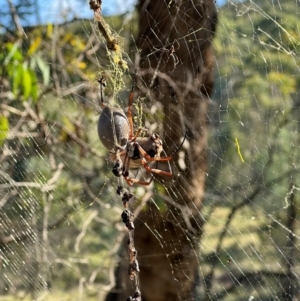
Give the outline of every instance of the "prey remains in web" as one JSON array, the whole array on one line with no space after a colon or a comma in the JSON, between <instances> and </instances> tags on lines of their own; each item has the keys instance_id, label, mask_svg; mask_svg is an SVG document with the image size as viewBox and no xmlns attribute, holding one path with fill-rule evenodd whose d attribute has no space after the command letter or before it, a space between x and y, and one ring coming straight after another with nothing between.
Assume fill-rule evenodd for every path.
<instances>
[{"instance_id":1,"label":"prey remains in web","mask_svg":"<svg viewBox=\"0 0 300 301\"><path fill-rule=\"evenodd\" d=\"M110 151L111 158L114 163L112 171L117 178L123 176L129 186L136 184L148 186L152 181L155 174L170 177L174 176L169 164L169 172L148 166L150 162L169 162L181 148L186 138L186 133L182 142L172 155L164 157L160 156L163 151L163 144L158 134L154 133L145 137L139 136L144 129L140 128L135 132L133 125L132 107L134 99L135 76L133 81L131 91L129 95L127 116L121 108L112 107L105 103L103 91L106 85L104 76L98 80L100 87L100 106L103 108L98 121L98 135L102 143ZM137 168L144 168L144 170L152 175L150 181L144 181L134 178L129 177L129 169L135 169Z\"/></svg>"}]
</instances>

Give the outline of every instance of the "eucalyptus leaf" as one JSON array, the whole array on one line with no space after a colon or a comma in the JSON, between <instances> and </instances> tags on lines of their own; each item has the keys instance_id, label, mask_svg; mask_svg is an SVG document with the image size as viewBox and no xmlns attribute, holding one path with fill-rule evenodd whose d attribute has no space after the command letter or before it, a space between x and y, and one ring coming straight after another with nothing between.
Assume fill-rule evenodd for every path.
<instances>
[{"instance_id":1,"label":"eucalyptus leaf","mask_svg":"<svg viewBox=\"0 0 300 301\"><path fill-rule=\"evenodd\" d=\"M23 94L24 100L27 100L31 94L32 88L32 80L31 75L28 69L27 68L23 68L22 76Z\"/></svg>"},{"instance_id":2,"label":"eucalyptus leaf","mask_svg":"<svg viewBox=\"0 0 300 301\"><path fill-rule=\"evenodd\" d=\"M49 83L50 79L50 70L49 66L41 57L37 56L36 57L36 62L38 66L41 71L43 78L43 82L46 87Z\"/></svg>"},{"instance_id":3,"label":"eucalyptus leaf","mask_svg":"<svg viewBox=\"0 0 300 301\"><path fill-rule=\"evenodd\" d=\"M9 124L8 120L5 116L1 116L0 114L0 146L2 146L7 137L7 136L9 129Z\"/></svg>"},{"instance_id":4,"label":"eucalyptus leaf","mask_svg":"<svg viewBox=\"0 0 300 301\"><path fill-rule=\"evenodd\" d=\"M11 75L13 84L13 88L12 91L15 96L19 93L19 91L22 81L23 68L22 65L19 64L17 65L12 66L12 70Z\"/></svg>"},{"instance_id":5,"label":"eucalyptus leaf","mask_svg":"<svg viewBox=\"0 0 300 301\"><path fill-rule=\"evenodd\" d=\"M39 94L39 90L37 78L36 74L33 70L29 70L29 72L31 79L32 84L31 87L31 93L30 97L31 96L33 101L35 102L37 99Z\"/></svg>"}]
</instances>

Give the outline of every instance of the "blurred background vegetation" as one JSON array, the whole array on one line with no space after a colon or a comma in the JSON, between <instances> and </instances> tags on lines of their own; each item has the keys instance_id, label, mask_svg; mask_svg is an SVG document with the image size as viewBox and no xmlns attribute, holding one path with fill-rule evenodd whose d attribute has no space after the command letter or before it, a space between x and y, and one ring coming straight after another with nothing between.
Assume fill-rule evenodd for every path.
<instances>
[{"instance_id":1,"label":"blurred background vegetation","mask_svg":"<svg viewBox=\"0 0 300 301\"><path fill-rule=\"evenodd\" d=\"M121 222L122 205L115 192L117 183L112 174L107 152L99 142L96 130L99 92L96 80L103 71L113 79L105 45L98 33L92 19L68 20L59 24L49 24L26 27L22 25L23 17L33 13L34 7L26 0L11 5L11 19L0 25L1 48L0 57L0 197L0 300L102 300L113 284L113 271L122 239L127 233ZM300 84L299 68L300 40L298 19L300 4L295 1L262 1L229 2L218 9L218 28L214 39L215 75L215 86L208 117L210 124L208 151L210 156L202 214L205 218L204 233L201 239L199 295L195 300L297 300L300 296L299 272L299 201L297 193L300 188L299 174L300 156L299 148ZM125 59L130 65L136 52L134 38L137 33L137 15L134 13L107 17L106 20L118 35ZM125 107L131 80L128 72L117 87L110 81L106 92L110 101L116 100L121 107ZM134 192L139 200L150 188L137 187ZM160 204L159 193L152 196Z\"/></svg>"}]
</instances>

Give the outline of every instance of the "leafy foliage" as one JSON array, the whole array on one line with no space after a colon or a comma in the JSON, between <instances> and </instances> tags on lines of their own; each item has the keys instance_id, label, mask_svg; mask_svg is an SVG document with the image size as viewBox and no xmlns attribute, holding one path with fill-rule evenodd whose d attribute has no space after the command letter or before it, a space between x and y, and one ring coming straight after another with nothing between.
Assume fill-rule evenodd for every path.
<instances>
[{"instance_id":1,"label":"leafy foliage","mask_svg":"<svg viewBox=\"0 0 300 301\"><path fill-rule=\"evenodd\" d=\"M212 276L222 271L229 257L235 261L234 266L228 266L228 270L238 279L240 274L235 268L241 269L242 273L251 275L252 271L264 275L264 285L254 284L253 295L265 300L276 295L280 299L286 288L284 283L281 290L276 288L276 282L283 283L275 277L279 271L274 264L284 267L286 274L290 268L286 260L290 255L287 244L298 254L298 248L287 237L281 225L289 223L291 212L286 208L291 208L291 187L300 185L297 171L300 158L295 144L299 133L299 90L300 86L299 59L299 41L294 32L298 26L295 17L295 4L289 1L246 1L242 3L230 3L222 8L219 14L220 19L215 42L215 54L217 59L216 90L215 96L216 106L212 110L212 118L221 116L211 128L210 144L211 148L211 165L207 182L207 194L213 197L208 199L207 206L212 206L212 222L206 225L206 232L218 233L217 241L220 245L215 246L213 252L209 253L211 243L210 234L202 243L208 250L206 259ZM237 299L249 298L249 291L237 292L233 286L228 289ZM224 288L209 291L223 300L227 300ZM299 286L290 278L294 296L299 296ZM223 220L224 238L215 224ZM254 251L265 259L260 261L257 256L247 258ZM241 160L236 142L237 140L245 163ZM264 273L270 263L272 273ZM249 222L243 231L241 225ZM296 200L296 209L300 203ZM213 256L218 258L210 261ZM247 275L247 281L252 282ZM216 282L213 287L218 287ZM276 223L279 219L282 223Z\"/></svg>"},{"instance_id":2,"label":"leafy foliage","mask_svg":"<svg viewBox=\"0 0 300 301\"><path fill-rule=\"evenodd\" d=\"M113 266L114 259L111 255L111 248L117 236L121 212L117 204L112 204L111 196L115 194L114 187L107 187L108 178L98 176L102 174L108 175L106 164L106 154L98 140L96 130L97 111L96 100L99 96L99 91L91 84L105 64L95 53L99 47L104 59L106 51L104 45L100 43L97 34L92 32L92 25L89 20L56 26L49 25L37 27L27 31L27 39L15 37L7 40L2 46L0 56L2 85L0 127L1 162L0 177L1 208L0 222L3 226L0 231L0 251L5 263L2 267L0 294L32 294L33 298L53 286L62 290L67 290L77 286L79 278L89 279L89 286L99 282L106 286L109 280L108 275ZM16 277L15 265L19 271L22 277ZM88 294L95 295L97 290L93 289Z\"/></svg>"}]
</instances>

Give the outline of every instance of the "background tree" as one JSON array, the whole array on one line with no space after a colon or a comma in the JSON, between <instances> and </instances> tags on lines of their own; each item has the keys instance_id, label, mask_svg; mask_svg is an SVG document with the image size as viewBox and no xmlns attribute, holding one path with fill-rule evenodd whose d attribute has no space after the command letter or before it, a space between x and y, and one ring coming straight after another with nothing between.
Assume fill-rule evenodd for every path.
<instances>
[{"instance_id":1,"label":"background tree","mask_svg":"<svg viewBox=\"0 0 300 301\"><path fill-rule=\"evenodd\" d=\"M186 131L189 147L182 150L183 159L188 169L183 168L177 162L177 170L182 173L166 190L167 194L165 198L167 206L161 216L150 214L153 209L149 208L140 213L136 222L135 243L138 253L140 268L140 279L142 286L142 295L145 300L193 300L199 271L198 256L198 248L202 230L202 221L199 213L204 192L205 172L207 168L206 146L207 140L207 111L209 100L213 87L213 54L211 41L215 30L217 20L215 4L211 1L200 2L182 1L178 4L165 1L158 2L150 1L140 1L138 5L139 19L139 34L137 40L137 46L140 52L140 69L138 73L142 75L145 85L142 89L148 96L149 100L163 111L163 128L165 135L164 146L167 154L173 153ZM124 300L127 292L114 299L111 293L106 300ZM126 274L118 277L117 288L127 279ZM127 273L123 262L117 273ZM153 231L158 231L159 237L153 235ZM155 207L150 202L148 207ZM159 254L154 256L153 250ZM187 120L193 120L192 124ZM159 49L158 53L153 51Z\"/></svg>"}]
</instances>

